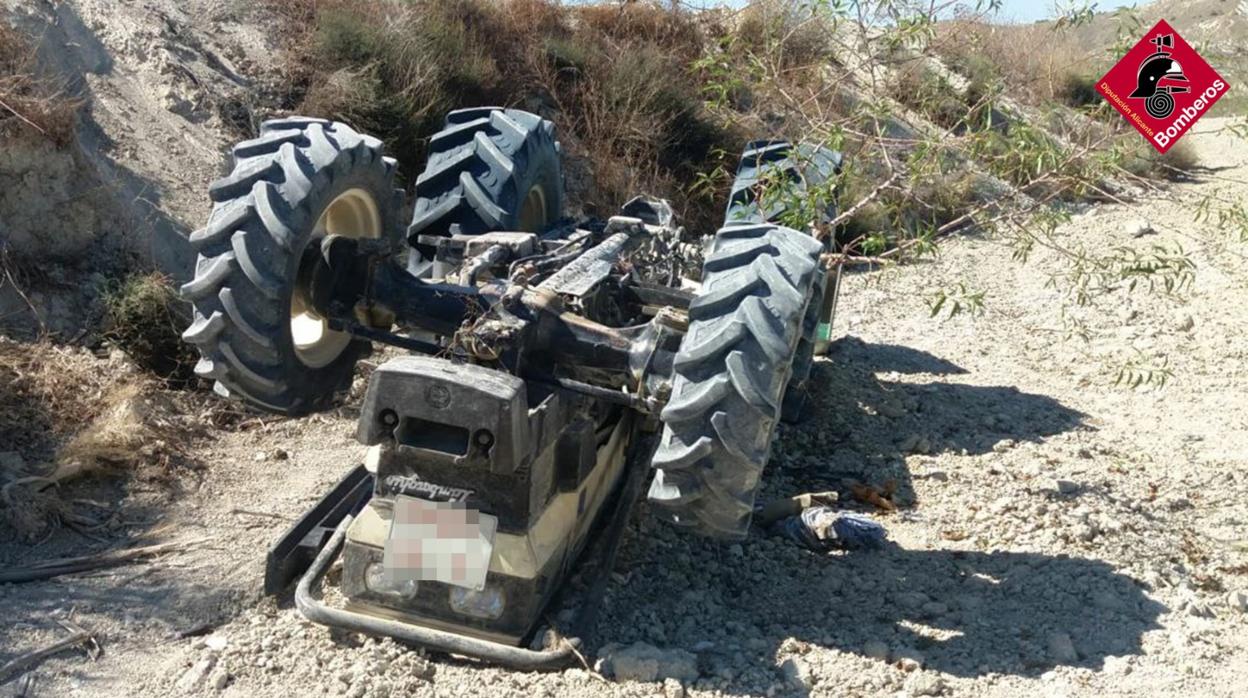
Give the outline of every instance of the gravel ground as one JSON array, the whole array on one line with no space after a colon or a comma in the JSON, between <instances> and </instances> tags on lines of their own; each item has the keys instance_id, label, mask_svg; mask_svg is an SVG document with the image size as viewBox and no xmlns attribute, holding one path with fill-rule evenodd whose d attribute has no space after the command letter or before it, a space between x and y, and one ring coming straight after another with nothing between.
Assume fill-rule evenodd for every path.
<instances>
[{"instance_id":1,"label":"gravel ground","mask_svg":"<svg viewBox=\"0 0 1248 698\"><path fill-rule=\"evenodd\" d=\"M1176 184L1165 195L1133 205L1093 207L1062 228L1061 239L1089 246L1181 241L1199 264L1194 288L1179 299L1116 290L1075 311L1086 321L1090 342L1063 337L1061 294L1045 284L1059 261L1039 255L1024 266L1012 261L1010 248L996 239L951 239L935 261L849 277L838 318L840 338L816 370L813 418L782 432L764 486L764 498L835 489L852 509L851 482L894 488L897 512L874 512L892 536L885 550L823 555L758 532L742 543L727 545L681 536L640 509L630 526L586 666L555 673L512 672L328 631L300 619L289 598L267 599L258 594L260 553L276 531L272 517L299 514L363 453L352 440L353 409L302 420L254 423L203 444L199 456L208 465L164 513L175 540L207 535L212 542L152 563L0 590L11 624L0 632L0 661L53 639L53 620L70 616L98 633L105 652L97 662L66 652L34 669L36 690L62 695L522 695L526 696L913 695L1242 695L1248 684L1248 483L1242 331L1248 319L1248 248L1210 225L1193 223L1193 206L1210 191L1243 196L1248 178L1248 149L1203 123L1193 139L1210 171L1206 180ZM987 293L987 310L980 316L930 320L924 298L957 279ZM1136 355L1167 358L1174 375L1164 389L1113 387L1117 365ZM126 505L153 511L171 501L165 492L130 491ZM1144 242L1132 239L1128 223L1146 212L1157 233ZM47 556L48 550L4 548L1 559L12 564Z\"/></svg>"}]
</instances>

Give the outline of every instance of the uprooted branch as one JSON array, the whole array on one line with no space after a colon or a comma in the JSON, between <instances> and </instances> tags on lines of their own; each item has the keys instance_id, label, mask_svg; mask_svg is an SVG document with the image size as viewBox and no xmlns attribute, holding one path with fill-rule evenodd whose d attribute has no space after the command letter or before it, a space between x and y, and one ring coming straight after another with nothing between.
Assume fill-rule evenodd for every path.
<instances>
[{"instance_id":1,"label":"uprooted branch","mask_svg":"<svg viewBox=\"0 0 1248 698\"><path fill-rule=\"evenodd\" d=\"M63 575L122 565L130 562L171 552L179 551L210 540L205 537L183 541L179 541L104 552L90 555L61 558L41 562L30 566L0 571L0 583L19 583L43 580Z\"/></svg>"},{"instance_id":2,"label":"uprooted branch","mask_svg":"<svg viewBox=\"0 0 1248 698\"><path fill-rule=\"evenodd\" d=\"M60 625L68 631L69 635L46 646L23 654L0 666L0 684L6 681L13 675L33 665L66 649L79 645L87 645L89 654L94 658L98 653L98 645L93 633L70 621L59 621Z\"/></svg>"}]
</instances>

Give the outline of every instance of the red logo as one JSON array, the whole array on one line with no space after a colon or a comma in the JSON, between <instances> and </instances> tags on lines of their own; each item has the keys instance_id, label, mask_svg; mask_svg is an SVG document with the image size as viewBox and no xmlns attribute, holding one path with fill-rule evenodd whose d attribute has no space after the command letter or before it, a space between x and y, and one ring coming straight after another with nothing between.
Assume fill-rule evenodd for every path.
<instances>
[{"instance_id":1,"label":"red logo","mask_svg":"<svg viewBox=\"0 0 1248 698\"><path fill-rule=\"evenodd\" d=\"M1098 83L1097 90L1139 131L1147 138L1159 152L1164 153L1229 89L1229 84L1163 19L1156 24Z\"/></svg>"}]
</instances>

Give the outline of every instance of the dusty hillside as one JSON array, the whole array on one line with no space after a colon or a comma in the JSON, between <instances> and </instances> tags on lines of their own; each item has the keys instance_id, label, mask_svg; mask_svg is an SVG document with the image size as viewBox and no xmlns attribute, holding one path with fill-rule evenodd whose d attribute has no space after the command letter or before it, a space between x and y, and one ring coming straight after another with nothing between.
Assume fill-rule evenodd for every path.
<instances>
[{"instance_id":1,"label":"dusty hillside","mask_svg":"<svg viewBox=\"0 0 1248 698\"><path fill-rule=\"evenodd\" d=\"M262 32L262 21L242 21L250 10L233 2L215 1L180 3L85 2L52 3L5 0L0 6L8 21L33 38L39 72L59 87L64 98L80 102L79 125L67 144L51 143L28 132L6 143L0 169L6 185L0 208L7 232L8 252L29 298L19 298L8 285L0 291L0 309L6 326L18 332L47 331L63 338L79 336L99 318L101 288L132 271L156 268L176 278L186 278L194 259L184 238L201 222L209 210L204 184L219 174L223 149L253 131L251 104L265 100L270 52L276 49L276 39Z\"/></svg>"},{"instance_id":2,"label":"dusty hillside","mask_svg":"<svg viewBox=\"0 0 1248 698\"><path fill-rule=\"evenodd\" d=\"M1242 88L1248 84L1248 8L1239 0L1159 0L1108 11L1099 12L1067 29L1058 41L1069 68L1090 80L1099 79L1121 54L1121 49L1131 45L1148 29L1164 18L1234 87L1212 110L1211 115L1229 117L1241 115L1248 104L1248 91ZM1041 22L1034 25L1001 27L999 31L1014 38L1021 45L1033 45L1037 42L1052 41L1052 22Z\"/></svg>"}]
</instances>

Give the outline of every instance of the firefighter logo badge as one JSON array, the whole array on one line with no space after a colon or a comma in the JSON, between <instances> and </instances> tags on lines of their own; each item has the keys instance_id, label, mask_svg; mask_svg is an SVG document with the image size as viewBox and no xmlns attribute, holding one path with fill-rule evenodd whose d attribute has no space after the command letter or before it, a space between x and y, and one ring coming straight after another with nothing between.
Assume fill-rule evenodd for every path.
<instances>
[{"instance_id":1,"label":"firefighter logo badge","mask_svg":"<svg viewBox=\"0 0 1248 698\"><path fill-rule=\"evenodd\" d=\"M1177 93L1186 93L1190 90L1186 85L1188 81L1179 62L1173 59L1170 51L1173 46L1173 34L1159 34L1148 41L1156 46L1156 50L1139 65L1136 90L1128 98L1144 100L1145 109L1152 118L1161 119L1169 116L1174 111L1174 99L1171 95Z\"/></svg>"},{"instance_id":2,"label":"firefighter logo badge","mask_svg":"<svg viewBox=\"0 0 1248 698\"><path fill-rule=\"evenodd\" d=\"M1229 84L1163 19L1144 36L1098 83L1097 91L1158 149L1163 154L1229 89Z\"/></svg>"}]
</instances>

